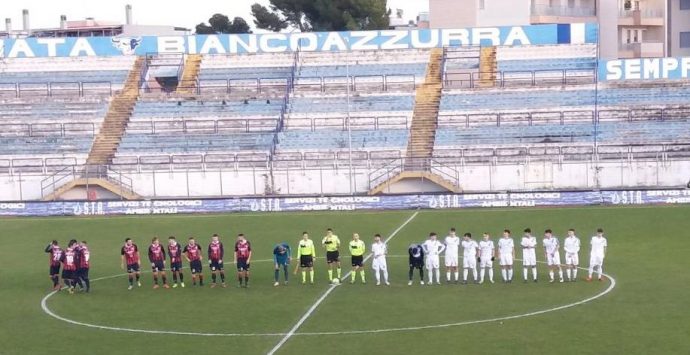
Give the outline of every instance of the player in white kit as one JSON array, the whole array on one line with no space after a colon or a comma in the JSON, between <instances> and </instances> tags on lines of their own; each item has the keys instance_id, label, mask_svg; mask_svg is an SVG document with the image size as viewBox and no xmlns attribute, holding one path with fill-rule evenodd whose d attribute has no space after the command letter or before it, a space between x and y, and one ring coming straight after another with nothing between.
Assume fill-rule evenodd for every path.
<instances>
[{"instance_id":1,"label":"player in white kit","mask_svg":"<svg viewBox=\"0 0 690 355\"><path fill-rule=\"evenodd\" d=\"M374 237L374 242L372 245L372 254L373 258L372 265L375 275L376 280L376 284L378 287L381 283L381 273L383 276L383 280L386 285L390 285L388 278L387 264L386 259L387 252L387 248L386 244L382 242L380 234L376 234Z\"/></svg>"},{"instance_id":2,"label":"player in white kit","mask_svg":"<svg viewBox=\"0 0 690 355\"><path fill-rule=\"evenodd\" d=\"M428 239L424 242L422 246L426 257L426 267L428 271L428 285L433 285L434 276L435 274L436 283L440 285L440 274L439 255L445 250L445 246L441 242L437 240L437 233L431 232Z\"/></svg>"},{"instance_id":3,"label":"player in white kit","mask_svg":"<svg viewBox=\"0 0 690 355\"><path fill-rule=\"evenodd\" d=\"M455 273L454 274L456 284L459 280L458 262L459 246L461 242L460 238L456 234L455 228L451 228L448 236L446 236L444 241L445 245L445 255L446 277L447 282L450 283L451 281L451 272Z\"/></svg>"},{"instance_id":4,"label":"player in white kit","mask_svg":"<svg viewBox=\"0 0 690 355\"><path fill-rule=\"evenodd\" d=\"M469 270L472 270L473 277L474 283L478 283L477 266L477 259L479 251L479 247L477 243L472 238L471 233L465 233L463 239L462 243L463 251L463 285L467 284L467 279Z\"/></svg>"},{"instance_id":5,"label":"player in white kit","mask_svg":"<svg viewBox=\"0 0 690 355\"><path fill-rule=\"evenodd\" d=\"M563 276L563 272L561 267L560 252L559 253L560 245L557 237L553 236L551 229L546 229L544 233L543 245L548 267L549 267L549 274L550 282L554 282L554 273L557 269L560 281L560 282L564 282Z\"/></svg>"},{"instance_id":6,"label":"player in white kit","mask_svg":"<svg viewBox=\"0 0 690 355\"><path fill-rule=\"evenodd\" d=\"M603 229L599 228L596 235L591 238L591 252L589 268L589 272L588 276L587 281L591 281L594 269L598 267L598 280L602 282L603 268L603 263L607 250L607 239L603 235Z\"/></svg>"},{"instance_id":7,"label":"player in white kit","mask_svg":"<svg viewBox=\"0 0 690 355\"><path fill-rule=\"evenodd\" d=\"M490 239L490 235L485 232L483 235L483 239L479 242L480 258L480 284L484 282L485 275L485 271L489 270L488 271L489 277L489 281L494 284L493 275L493 261L495 257L495 247L494 242Z\"/></svg>"},{"instance_id":8,"label":"player in white kit","mask_svg":"<svg viewBox=\"0 0 690 355\"><path fill-rule=\"evenodd\" d=\"M531 233L531 229L527 227L524 231L524 234L521 241L523 260L523 279L525 283L528 282L528 269L531 268L532 270L532 277L534 282L537 282L537 273L536 252L536 248L538 245L537 239Z\"/></svg>"},{"instance_id":9,"label":"player in white kit","mask_svg":"<svg viewBox=\"0 0 690 355\"><path fill-rule=\"evenodd\" d=\"M504 283L508 283L512 282L513 272L513 262L515 254L514 247L514 242L511 236L511 230L505 229L503 233L503 237L499 239L498 244L499 256L499 260L502 270L501 270Z\"/></svg>"},{"instance_id":10,"label":"player in white kit","mask_svg":"<svg viewBox=\"0 0 690 355\"><path fill-rule=\"evenodd\" d=\"M579 262L579 258L580 242L579 238L575 234L575 230L571 228L567 231L567 236L564 241L564 247L566 270L567 281L574 282L577 278L577 273Z\"/></svg>"}]
</instances>

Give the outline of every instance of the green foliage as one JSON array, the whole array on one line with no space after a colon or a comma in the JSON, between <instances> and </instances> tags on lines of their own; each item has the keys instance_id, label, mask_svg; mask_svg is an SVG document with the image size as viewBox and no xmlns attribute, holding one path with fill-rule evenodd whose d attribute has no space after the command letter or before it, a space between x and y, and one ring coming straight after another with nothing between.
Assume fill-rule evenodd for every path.
<instances>
[{"instance_id":1,"label":"green foliage","mask_svg":"<svg viewBox=\"0 0 690 355\"><path fill-rule=\"evenodd\" d=\"M339 31L374 30L387 29L389 25L389 18L390 12L387 8L387 0L270 0L270 8L257 4L252 5L252 13L255 18L254 22L258 28L274 31L279 31L288 27L292 27L302 32L309 31Z\"/></svg>"},{"instance_id":2,"label":"green foliage","mask_svg":"<svg viewBox=\"0 0 690 355\"><path fill-rule=\"evenodd\" d=\"M216 12L208 21L209 25L200 22L196 27L196 34L234 34L251 33L250 28L246 21L240 17L235 17L231 22L228 16Z\"/></svg>"}]
</instances>

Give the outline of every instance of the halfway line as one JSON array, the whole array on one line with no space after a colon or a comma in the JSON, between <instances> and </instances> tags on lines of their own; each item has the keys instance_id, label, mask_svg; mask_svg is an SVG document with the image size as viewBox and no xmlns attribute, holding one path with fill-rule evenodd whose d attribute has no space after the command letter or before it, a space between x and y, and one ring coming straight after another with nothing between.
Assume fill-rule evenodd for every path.
<instances>
[{"instance_id":1,"label":"halfway line","mask_svg":"<svg viewBox=\"0 0 690 355\"><path fill-rule=\"evenodd\" d=\"M294 334L336 287L335 285L331 285L322 295L307 311L289 331L268 353L268 355L272 355L284 345ZM384 243L387 243L394 237L408 224L418 215L419 211L416 211L385 239ZM343 279L346 279L353 272L350 270L344 275ZM365 263L374 254L370 253L364 259Z\"/></svg>"}]
</instances>

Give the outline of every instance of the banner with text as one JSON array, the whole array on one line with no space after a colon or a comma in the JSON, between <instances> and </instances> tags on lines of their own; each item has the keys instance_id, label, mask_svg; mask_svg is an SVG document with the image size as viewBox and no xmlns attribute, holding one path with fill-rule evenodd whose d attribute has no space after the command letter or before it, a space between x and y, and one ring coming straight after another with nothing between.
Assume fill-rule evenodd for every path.
<instances>
[{"instance_id":1,"label":"banner with text","mask_svg":"<svg viewBox=\"0 0 690 355\"><path fill-rule=\"evenodd\" d=\"M690 204L690 190L672 190L589 191L565 192L499 193L471 194L417 195L334 197L293 197L175 200L66 202L14 202L0 203L0 216L88 216L178 214L201 213L274 212L319 211L401 210L408 209L450 209L500 207L534 207L595 205Z\"/></svg>"},{"instance_id":2,"label":"banner with text","mask_svg":"<svg viewBox=\"0 0 690 355\"><path fill-rule=\"evenodd\" d=\"M0 40L0 56L7 58L36 57L60 57L142 55L164 53L210 54L277 53L299 51L336 51L429 48L452 46L539 45L567 43L597 43L598 33L598 24L575 23L562 25L544 25L450 29L393 30L370 31L240 34L198 35L188 36L127 36L105 37L26 38Z\"/></svg>"},{"instance_id":3,"label":"banner with text","mask_svg":"<svg viewBox=\"0 0 690 355\"><path fill-rule=\"evenodd\" d=\"M675 80L688 79L690 76L690 57L679 57L677 58L670 57L666 58L644 58L632 59L610 60L603 60L599 62L599 74L598 76L600 81L637 80L655 80L666 79Z\"/></svg>"}]
</instances>

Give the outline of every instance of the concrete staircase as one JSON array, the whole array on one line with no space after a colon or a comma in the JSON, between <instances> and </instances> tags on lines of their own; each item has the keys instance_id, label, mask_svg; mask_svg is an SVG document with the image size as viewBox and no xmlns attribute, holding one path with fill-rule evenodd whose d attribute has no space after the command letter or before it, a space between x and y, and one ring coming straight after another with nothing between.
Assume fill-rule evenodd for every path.
<instances>
[{"instance_id":1,"label":"concrete staircase","mask_svg":"<svg viewBox=\"0 0 690 355\"><path fill-rule=\"evenodd\" d=\"M43 197L42 201L53 201L59 199L61 196L74 188L82 187L86 187L87 190L99 187L109 191L125 200L138 200L143 198L131 190L131 188L126 187L119 183L106 178L77 178L61 186L49 194Z\"/></svg>"},{"instance_id":2,"label":"concrete staircase","mask_svg":"<svg viewBox=\"0 0 690 355\"><path fill-rule=\"evenodd\" d=\"M496 54L497 50L495 46L489 47L482 47L480 51L480 60L479 87L487 88L496 86L497 71L498 71L497 65Z\"/></svg>"},{"instance_id":3,"label":"concrete staircase","mask_svg":"<svg viewBox=\"0 0 690 355\"><path fill-rule=\"evenodd\" d=\"M112 159L123 136L135 105L139 94L140 73L144 61L144 57L138 57L125 82L123 89L112 98L107 112L98 134L95 139L88 156L87 161L87 165L106 165L111 163Z\"/></svg>"},{"instance_id":4,"label":"concrete staircase","mask_svg":"<svg viewBox=\"0 0 690 355\"><path fill-rule=\"evenodd\" d=\"M453 192L459 192L457 172L453 171L452 175L446 171L439 169L438 164L433 164L432 159L442 91L442 71L443 49L437 48L431 50L424 83L416 91L415 104L406 154L404 162L396 163L372 173L369 178L370 188L369 194L373 195L391 191L391 185L404 181L423 184L426 180L435 184L446 190Z\"/></svg>"},{"instance_id":5,"label":"concrete staircase","mask_svg":"<svg viewBox=\"0 0 690 355\"><path fill-rule=\"evenodd\" d=\"M428 159L432 156L441 97L442 83L442 69L443 49L439 48L431 49L429 62L424 83L416 90L415 105L410 131L410 135L407 148L406 157L409 162L413 162L419 159ZM406 170L419 170L412 166L406 167Z\"/></svg>"},{"instance_id":6,"label":"concrete staircase","mask_svg":"<svg viewBox=\"0 0 690 355\"><path fill-rule=\"evenodd\" d=\"M181 94L186 94L191 95L196 93L196 89L198 76L200 71L200 66L202 59L202 55L198 54L191 54L187 56L184 65L183 72L177 88L176 93Z\"/></svg>"}]
</instances>

